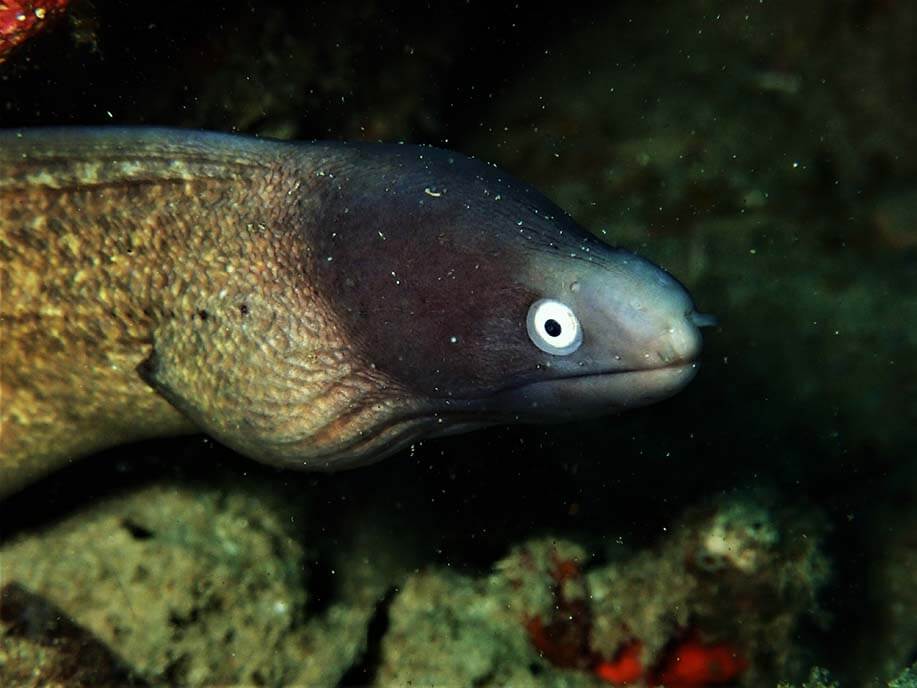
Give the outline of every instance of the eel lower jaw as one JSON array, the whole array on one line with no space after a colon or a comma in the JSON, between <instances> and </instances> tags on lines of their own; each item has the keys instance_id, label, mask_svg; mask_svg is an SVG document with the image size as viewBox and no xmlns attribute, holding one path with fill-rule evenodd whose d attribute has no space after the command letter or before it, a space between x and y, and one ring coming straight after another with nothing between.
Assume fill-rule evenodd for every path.
<instances>
[{"instance_id":1,"label":"eel lower jaw","mask_svg":"<svg viewBox=\"0 0 917 688\"><path fill-rule=\"evenodd\" d=\"M653 403L673 395L690 382L696 374L699 365L696 361L672 363L655 368L601 372L557 378L524 384L501 390L483 399L441 399L413 408L406 408L376 424L368 425L349 441L307 460L275 459L268 462L291 467L322 471L336 471L375 462L401 450L413 443L427 438L458 434L500 423L559 422L606 415Z\"/></svg>"},{"instance_id":2,"label":"eel lower jaw","mask_svg":"<svg viewBox=\"0 0 917 688\"><path fill-rule=\"evenodd\" d=\"M487 401L503 411L515 413L520 421L558 421L599 416L651 404L672 396L686 386L695 377L700 363L694 360L672 363L654 368L594 373L577 376L564 377L530 383L501 391Z\"/></svg>"}]
</instances>

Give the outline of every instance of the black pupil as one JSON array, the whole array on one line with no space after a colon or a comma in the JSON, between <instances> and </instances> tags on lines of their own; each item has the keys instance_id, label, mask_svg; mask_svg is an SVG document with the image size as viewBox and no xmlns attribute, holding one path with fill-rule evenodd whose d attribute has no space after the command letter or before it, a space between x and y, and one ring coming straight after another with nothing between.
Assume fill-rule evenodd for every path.
<instances>
[{"instance_id":1,"label":"black pupil","mask_svg":"<svg viewBox=\"0 0 917 688\"><path fill-rule=\"evenodd\" d=\"M548 319L545 323L545 330L549 336L553 337L557 337L561 333L562 329L560 324L556 320L552 319Z\"/></svg>"}]
</instances>

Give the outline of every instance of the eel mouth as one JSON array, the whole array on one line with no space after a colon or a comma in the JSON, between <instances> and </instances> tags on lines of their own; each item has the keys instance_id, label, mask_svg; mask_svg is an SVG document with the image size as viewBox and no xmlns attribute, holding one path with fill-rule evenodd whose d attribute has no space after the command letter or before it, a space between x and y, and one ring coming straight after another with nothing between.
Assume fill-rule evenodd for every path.
<instances>
[{"instance_id":1,"label":"eel mouth","mask_svg":"<svg viewBox=\"0 0 917 688\"><path fill-rule=\"evenodd\" d=\"M686 386L697 374L700 363L696 360L672 362L659 367L592 372L527 383L500 391L488 400L500 410L517 413L522 421L530 417L539 420L563 420L607 414L647 405L670 397Z\"/></svg>"},{"instance_id":2,"label":"eel mouth","mask_svg":"<svg viewBox=\"0 0 917 688\"><path fill-rule=\"evenodd\" d=\"M301 467L306 464L312 470L333 471L351 468L379 460L402 449L411 443L425 438L458 434L500 423L560 422L606 415L653 403L673 395L690 382L696 374L699 364L693 360L688 362L676 362L653 368L600 371L526 383L503 389L483 399L469 400L452 399L432 407L407 408L366 428L351 440L305 462L280 459L270 462L286 466Z\"/></svg>"}]
</instances>

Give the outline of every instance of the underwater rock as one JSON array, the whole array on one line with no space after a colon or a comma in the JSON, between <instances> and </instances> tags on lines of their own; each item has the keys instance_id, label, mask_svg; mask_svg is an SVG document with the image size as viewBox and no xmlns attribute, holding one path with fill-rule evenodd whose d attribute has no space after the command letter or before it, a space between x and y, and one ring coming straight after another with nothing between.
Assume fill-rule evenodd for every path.
<instances>
[{"instance_id":1,"label":"underwater rock","mask_svg":"<svg viewBox=\"0 0 917 688\"><path fill-rule=\"evenodd\" d=\"M100 641L84 628L75 623L60 609L17 583L7 583L0 591L0 684L11 686L75 687L90 686L99 688L146 685L128 666Z\"/></svg>"},{"instance_id":2,"label":"underwater rock","mask_svg":"<svg viewBox=\"0 0 917 688\"><path fill-rule=\"evenodd\" d=\"M813 668L807 680L799 684L799 688L840 688L840 684L832 679L830 672L821 668ZM917 688L917 663L913 666L904 670L894 678L881 684L889 688ZM783 682L778 684L777 688L795 688L794 684ZM879 683L874 682L869 685L879 686Z\"/></svg>"},{"instance_id":3,"label":"underwater rock","mask_svg":"<svg viewBox=\"0 0 917 688\"><path fill-rule=\"evenodd\" d=\"M630 641L640 640L644 666L665 665L666 655L681 642L698 640L712 648L725 644L733 649L737 666L747 665L747 685L760 685L763 680L792 673L800 661L794 641L800 622L818 617L817 594L828 580L829 566L823 551L824 524L817 514L774 504L754 496L737 496L692 509L675 523L671 534L663 538L655 548L639 552L634 557L586 572L594 617L591 646L605 657L611 657Z\"/></svg>"},{"instance_id":4,"label":"underwater rock","mask_svg":"<svg viewBox=\"0 0 917 688\"><path fill-rule=\"evenodd\" d=\"M583 547L564 540L538 539L517 547L495 566L491 576L475 579L448 571L428 570L410 577L391 605L389 632L384 636L379 685L432 684L471 685L556 685L565 677L574 684L593 675L613 685L645 684L688 687L740 682L744 685L760 685L799 670L801 657L794 651L800 621L818 616L816 596L828 578L829 567L820 547L825 530L820 518L797 509L773 507L754 497L735 497L687 512L656 547L634 553L617 552L610 563L592 566Z\"/></svg>"},{"instance_id":5,"label":"underwater rock","mask_svg":"<svg viewBox=\"0 0 917 688\"><path fill-rule=\"evenodd\" d=\"M373 675L379 622L387 618L388 592L418 565L418 547L411 530L383 490L376 503L352 510L346 490L339 495L329 481L300 475L288 483L273 469L224 461L208 440L207 460L189 464L176 455L166 467L156 459L128 468L126 448L113 451L122 461L76 466L76 476L59 474L16 498L20 510L0 512L4 528L0 549L3 579L26 584L125 660L139 679L155 685L335 685L344 680L362 685ZM14 648L25 665L42 657L23 654L20 644ZM82 498L71 502L73 485L82 485ZM28 516L25 501L36 505L36 513ZM125 484L113 490L108 483Z\"/></svg>"},{"instance_id":6,"label":"underwater rock","mask_svg":"<svg viewBox=\"0 0 917 688\"><path fill-rule=\"evenodd\" d=\"M336 685L368 685L376 672L379 637L385 632L391 593L415 567L418 554L414 541L393 523L389 514L370 511L355 519L353 526L343 528L342 534L323 538L327 549L313 565L313 576L320 565L335 579L326 583L328 599L311 605L298 641L300 660L287 681L291 685L315 686ZM320 586L312 585L313 592Z\"/></svg>"},{"instance_id":7,"label":"underwater rock","mask_svg":"<svg viewBox=\"0 0 917 688\"><path fill-rule=\"evenodd\" d=\"M906 669L898 676L889 683L889 688L917 688L917 663L916 663L908 669Z\"/></svg>"},{"instance_id":8,"label":"underwater rock","mask_svg":"<svg viewBox=\"0 0 917 688\"><path fill-rule=\"evenodd\" d=\"M808 678L800 684L799 688L839 688L838 684L831 679L830 672L819 667L815 667L811 671ZM793 684L780 682L776 688L794 688Z\"/></svg>"},{"instance_id":9,"label":"underwater rock","mask_svg":"<svg viewBox=\"0 0 917 688\"><path fill-rule=\"evenodd\" d=\"M525 631L523 620L514 606L506 578L499 574L477 579L444 569L429 569L411 576L393 600L389 614L389 628L382 641L380 660L374 685L390 687L413 685L464 687L469 686L594 686L594 681L589 674L561 671L540 660ZM558 543L562 549L573 545ZM539 595L534 585L530 592Z\"/></svg>"},{"instance_id":10,"label":"underwater rock","mask_svg":"<svg viewBox=\"0 0 917 688\"><path fill-rule=\"evenodd\" d=\"M269 494L243 489L225 491L216 485L190 483L185 485L153 484L127 494L105 498L67 515L62 521L15 535L0 548L5 580L23 582L110 646L147 680L188 685L277 682L300 661L290 637L306 606L304 552L295 535L303 520L294 513L271 512Z\"/></svg>"}]
</instances>

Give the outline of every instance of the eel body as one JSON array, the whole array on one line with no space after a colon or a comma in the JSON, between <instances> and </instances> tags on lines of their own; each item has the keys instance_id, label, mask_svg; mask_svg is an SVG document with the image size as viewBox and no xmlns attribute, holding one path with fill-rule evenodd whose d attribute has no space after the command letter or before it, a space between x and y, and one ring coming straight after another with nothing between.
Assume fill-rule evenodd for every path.
<instances>
[{"instance_id":1,"label":"eel body","mask_svg":"<svg viewBox=\"0 0 917 688\"><path fill-rule=\"evenodd\" d=\"M668 397L693 377L700 345L699 319L685 290L670 275L640 258L598 242L540 194L489 165L440 149L409 145L273 142L228 135L157 129L61 129L0 131L0 494L9 494L63 464L106 447L144 438L202 431L254 459L282 465L328 470L378 459L418 439L502 422L555 420L610 412Z\"/></svg>"}]
</instances>

